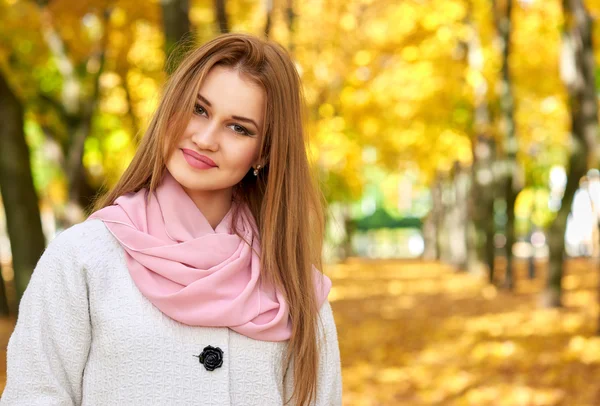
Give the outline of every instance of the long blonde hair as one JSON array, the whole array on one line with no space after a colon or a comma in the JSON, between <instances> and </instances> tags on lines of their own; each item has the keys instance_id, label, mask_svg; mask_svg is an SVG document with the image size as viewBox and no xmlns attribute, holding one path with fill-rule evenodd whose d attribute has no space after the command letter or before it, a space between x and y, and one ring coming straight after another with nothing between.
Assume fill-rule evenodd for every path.
<instances>
[{"instance_id":1,"label":"long blonde hair","mask_svg":"<svg viewBox=\"0 0 600 406\"><path fill-rule=\"evenodd\" d=\"M294 390L290 400L295 399L296 405L304 405L316 400L318 364L317 328L318 306L314 286L312 265L322 270L321 252L324 226L323 197L311 173L306 151L306 135L304 129L305 106L299 76L287 52L278 44L245 34L224 34L190 52L167 80L160 103L132 161L114 188L95 202L94 211L112 204L119 196L145 188L154 191L164 173L166 160L174 150L177 142L192 114L196 97L203 80L211 68L217 65L231 67L262 86L266 93L265 128L259 151L259 162L264 163L257 178L250 171L234 189L234 198L246 203L256 220L261 243L261 275L283 292L289 304L292 330L284 365L286 373L293 358Z\"/></svg>"}]
</instances>

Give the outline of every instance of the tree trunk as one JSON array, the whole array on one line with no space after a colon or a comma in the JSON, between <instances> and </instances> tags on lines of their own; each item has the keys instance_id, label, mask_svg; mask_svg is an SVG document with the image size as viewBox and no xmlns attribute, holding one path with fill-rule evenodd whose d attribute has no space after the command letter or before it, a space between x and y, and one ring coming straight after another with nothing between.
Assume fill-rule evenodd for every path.
<instances>
[{"instance_id":1,"label":"tree trunk","mask_svg":"<svg viewBox=\"0 0 600 406\"><path fill-rule=\"evenodd\" d=\"M293 55L295 50L295 24L296 16L293 5L293 0L287 0L286 11L286 17L288 28L289 36L288 45L288 49L291 55Z\"/></svg>"},{"instance_id":2,"label":"tree trunk","mask_svg":"<svg viewBox=\"0 0 600 406\"><path fill-rule=\"evenodd\" d=\"M345 235L344 239L342 243L342 247L344 260L350 257L355 255L355 253L352 244L352 238L356 231L356 224L355 220L345 213L344 216L344 225Z\"/></svg>"},{"instance_id":3,"label":"tree trunk","mask_svg":"<svg viewBox=\"0 0 600 406\"><path fill-rule=\"evenodd\" d=\"M489 269L489 279L490 283L493 283L495 268L496 251L495 240L495 233L496 229L494 217L494 196L493 194L486 198L484 203L488 206L481 210L488 214L490 214L482 219L482 228L485 236L485 240L481 250L483 250L482 254ZM495 189L489 188L490 193Z\"/></svg>"},{"instance_id":4,"label":"tree trunk","mask_svg":"<svg viewBox=\"0 0 600 406\"><path fill-rule=\"evenodd\" d=\"M504 132L504 162L502 166L504 183L504 193L506 208L506 225L505 229L506 241L506 271L505 286L512 290L514 286L513 273L513 262L512 247L516 241L515 230L515 218L514 207L516 198L522 187L516 157L518 146L516 134L514 115L514 99L512 91L512 82L510 74L509 60L511 45L511 19L513 0L502 2L503 7L499 7L496 0L492 0L494 8L494 21L502 49L501 83L500 90L501 121Z\"/></svg>"},{"instance_id":5,"label":"tree trunk","mask_svg":"<svg viewBox=\"0 0 600 406\"><path fill-rule=\"evenodd\" d=\"M571 117L571 145L567 183L559 212L550 228L549 237L550 259L548 280L546 288L542 296L542 305L549 307L557 307L561 306L562 281L564 258L564 240L566 224L575 193L578 188L580 179L585 175L588 167L596 167L596 140L598 128L598 108L595 81L595 71L592 41L592 20L582 0L563 0L562 4L565 20L561 58L561 77L568 91Z\"/></svg>"},{"instance_id":6,"label":"tree trunk","mask_svg":"<svg viewBox=\"0 0 600 406\"><path fill-rule=\"evenodd\" d=\"M166 73L170 73L177 67L180 57L184 54L184 49L176 47L190 31L189 8L189 0L161 0L163 28L165 37L165 53L167 62L165 67Z\"/></svg>"},{"instance_id":7,"label":"tree trunk","mask_svg":"<svg viewBox=\"0 0 600 406\"><path fill-rule=\"evenodd\" d=\"M486 267L490 283L494 282L494 271L495 249L494 240L495 232L494 211L495 189L494 191L495 179L493 168L495 153L495 147L493 139L480 133L473 149L473 160L471 186L470 205L472 224L472 231L473 246L470 257L469 269L475 271L475 269L482 265Z\"/></svg>"},{"instance_id":8,"label":"tree trunk","mask_svg":"<svg viewBox=\"0 0 600 406\"><path fill-rule=\"evenodd\" d=\"M68 182L68 193L71 204L85 210L91 203L95 194L88 182L84 165L83 164L83 157L85 142L91 131L91 122L96 103L92 101L93 105L88 107L90 111L78 119L75 126L68 126L71 135L73 133L72 142L68 151L68 156L66 162L66 171ZM76 223L81 219L74 219Z\"/></svg>"},{"instance_id":9,"label":"tree trunk","mask_svg":"<svg viewBox=\"0 0 600 406\"><path fill-rule=\"evenodd\" d=\"M494 215L494 189L495 175L493 169L496 156L495 142L490 135L491 124L487 93L488 83L482 80L473 90L474 106L474 116L472 146L472 160L468 211L469 225L468 229L467 250L468 259L467 269L473 273L479 273L481 268L485 268L491 283L494 278L494 261L495 257L494 236L495 232ZM473 34L466 44L468 65L471 70L479 73L481 78L484 78L484 58L478 29L472 15L472 7L470 3L466 21L472 28Z\"/></svg>"},{"instance_id":10,"label":"tree trunk","mask_svg":"<svg viewBox=\"0 0 600 406\"><path fill-rule=\"evenodd\" d=\"M273 4L274 0L266 0L266 19L264 31L265 38L269 38L272 26Z\"/></svg>"},{"instance_id":11,"label":"tree trunk","mask_svg":"<svg viewBox=\"0 0 600 406\"><path fill-rule=\"evenodd\" d=\"M441 182L442 192L443 216L441 220L441 229L438 237L440 240L440 260L445 263L452 265L459 269L466 256L465 237L461 227L461 216L455 180L452 176L445 176Z\"/></svg>"},{"instance_id":12,"label":"tree trunk","mask_svg":"<svg viewBox=\"0 0 600 406\"><path fill-rule=\"evenodd\" d=\"M565 235L567 219L570 212L574 195L578 188L579 184L579 179L584 176L587 169L585 146L578 137L572 136L573 141L571 153L569 160L569 168L567 176L567 183L561 203L561 207L548 232L548 244L550 253L547 286L541 297L541 303L543 307L561 307L562 281L565 251Z\"/></svg>"},{"instance_id":13,"label":"tree trunk","mask_svg":"<svg viewBox=\"0 0 600 406\"><path fill-rule=\"evenodd\" d=\"M514 287L514 282L513 253L512 249L516 242L515 219L515 205L517 196L522 187L516 179L517 175L516 151L508 153L508 166L505 183L504 184L505 190L504 194L506 203L506 229L505 227L506 243L505 251L506 259L506 274L505 287L511 291Z\"/></svg>"},{"instance_id":14,"label":"tree trunk","mask_svg":"<svg viewBox=\"0 0 600 406\"><path fill-rule=\"evenodd\" d=\"M434 208L432 207L431 211L427 215L423 223L423 231L424 249L422 257L424 260L433 261L437 259L437 234Z\"/></svg>"},{"instance_id":15,"label":"tree trunk","mask_svg":"<svg viewBox=\"0 0 600 406\"><path fill-rule=\"evenodd\" d=\"M442 222L444 206L443 208L440 174L438 174L435 179L431 188L432 205L431 210L428 216L433 224L432 228L434 233L434 236L430 238L426 238L425 242L427 251L434 253L434 259L441 260L442 242L441 240L442 236ZM432 246L427 247L427 243L432 244Z\"/></svg>"},{"instance_id":16,"label":"tree trunk","mask_svg":"<svg viewBox=\"0 0 600 406\"><path fill-rule=\"evenodd\" d=\"M459 270L463 271L467 270L468 262L468 235L469 213L468 207L469 193L469 172L463 168L459 162L455 162L453 169L453 186L455 198L454 213L455 223L453 229L454 252L453 257L453 263Z\"/></svg>"},{"instance_id":17,"label":"tree trunk","mask_svg":"<svg viewBox=\"0 0 600 406\"><path fill-rule=\"evenodd\" d=\"M228 19L226 11L226 0L214 0L214 4L215 14L220 34L221 33L228 33L230 30Z\"/></svg>"},{"instance_id":18,"label":"tree trunk","mask_svg":"<svg viewBox=\"0 0 600 406\"><path fill-rule=\"evenodd\" d=\"M11 246L15 286L17 301L21 298L27 286L34 269L45 247L45 239L42 229L40 211L31 171L29 152L24 133L23 109L20 102L9 86L3 75L0 75L0 140L0 188L6 215L7 228Z\"/></svg>"}]
</instances>

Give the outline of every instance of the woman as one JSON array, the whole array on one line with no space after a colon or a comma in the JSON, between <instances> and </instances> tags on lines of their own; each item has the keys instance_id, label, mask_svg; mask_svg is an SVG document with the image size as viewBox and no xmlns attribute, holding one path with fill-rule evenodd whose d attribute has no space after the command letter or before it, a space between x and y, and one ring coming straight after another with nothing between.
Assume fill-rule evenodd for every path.
<instances>
[{"instance_id":1,"label":"woman","mask_svg":"<svg viewBox=\"0 0 600 406\"><path fill-rule=\"evenodd\" d=\"M19 318L7 349L7 384L0 403L4 405L125 405L166 405L187 404L222 405L341 404L341 375L336 330L327 296L332 282L320 273L323 218L319 195L309 173L301 115L303 107L299 77L288 55L280 46L248 35L230 34L219 37L190 53L170 77L157 110L133 160L114 189L97 202L96 211L84 222L66 230L52 241L39 262L21 302Z\"/></svg>"}]
</instances>

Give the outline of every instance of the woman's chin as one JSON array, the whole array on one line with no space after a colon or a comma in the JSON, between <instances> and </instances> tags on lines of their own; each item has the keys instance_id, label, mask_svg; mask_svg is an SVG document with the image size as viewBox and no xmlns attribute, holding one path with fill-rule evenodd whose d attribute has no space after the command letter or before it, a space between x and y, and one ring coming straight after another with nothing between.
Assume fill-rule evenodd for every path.
<instances>
[{"instance_id":1,"label":"woman's chin","mask_svg":"<svg viewBox=\"0 0 600 406\"><path fill-rule=\"evenodd\" d=\"M177 180L188 193L202 193L219 192L232 188L229 185L216 182L212 179L207 179L207 181L199 181L197 176L194 178L188 178Z\"/></svg>"}]
</instances>

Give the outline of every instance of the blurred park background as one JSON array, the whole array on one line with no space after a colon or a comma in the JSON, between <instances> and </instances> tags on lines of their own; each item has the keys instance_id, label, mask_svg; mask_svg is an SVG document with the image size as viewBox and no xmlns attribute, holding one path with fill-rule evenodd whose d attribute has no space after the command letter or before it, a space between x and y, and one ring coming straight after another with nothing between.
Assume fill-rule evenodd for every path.
<instances>
[{"instance_id":1,"label":"blurred park background","mask_svg":"<svg viewBox=\"0 0 600 406\"><path fill-rule=\"evenodd\" d=\"M600 185L598 133L598 85L600 49L600 0L149 0L0 0L0 258L0 341L1 389L5 378L5 350L17 313L17 305L44 246L60 231L84 219L89 204L102 187L114 184L132 157L157 102L165 78L179 56L175 43L200 44L221 32L240 31L272 38L288 48L302 77L309 113L310 158L329 204L324 270L334 281L330 297L337 323L342 359L345 405L543 405L588 406L600 404L600 232Z\"/></svg>"}]
</instances>

